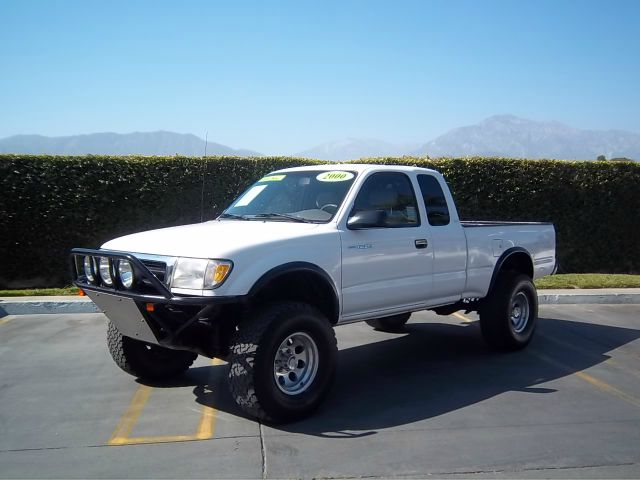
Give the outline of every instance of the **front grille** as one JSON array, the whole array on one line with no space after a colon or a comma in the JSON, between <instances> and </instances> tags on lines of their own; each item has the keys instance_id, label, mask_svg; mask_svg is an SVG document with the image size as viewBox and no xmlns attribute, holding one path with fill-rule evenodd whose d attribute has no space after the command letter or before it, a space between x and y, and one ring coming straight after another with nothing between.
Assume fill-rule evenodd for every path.
<instances>
[{"instance_id":1,"label":"front grille","mask_svg":"<svg viewBox=\"0 0 640 480\"><path fill-rule=\"evenodd\" d=\"M155 277L163 283L166 284L166 280L167 266L165 262L156 261L141 259L141 261L150 271Z\"/></svg>"}]
</instances>

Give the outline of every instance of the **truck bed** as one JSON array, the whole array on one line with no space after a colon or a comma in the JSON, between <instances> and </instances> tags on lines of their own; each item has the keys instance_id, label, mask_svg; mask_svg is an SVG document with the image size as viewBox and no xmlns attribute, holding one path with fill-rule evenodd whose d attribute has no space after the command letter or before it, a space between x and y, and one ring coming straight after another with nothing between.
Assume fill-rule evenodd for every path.
<instances>
[{"instance_id":1,"label":"truck bed","mask_svg":"<svg viewBox=\"0 0 640 480\"><path fill-rule=\"evenodd\" d=\"M465 234L468 252L467 273L468 278L465 295L471 297L476 296L481 297L487 294L489 280L492 276L498 260L506 251L516 248L525 250L530 256L533 263L533 278L538 278L552 273L555 266L555 231L552 223L546 222L511 222L489 221L462 221L461 225Z\"/></svg>"}]
</instances>

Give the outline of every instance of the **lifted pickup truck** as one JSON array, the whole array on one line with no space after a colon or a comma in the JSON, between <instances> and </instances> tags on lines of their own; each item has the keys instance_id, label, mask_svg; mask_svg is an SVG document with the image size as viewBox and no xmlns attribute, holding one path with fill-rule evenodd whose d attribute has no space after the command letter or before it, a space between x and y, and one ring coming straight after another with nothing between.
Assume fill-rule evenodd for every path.
<instances>
[{"instance_id":1,"label":"lifted pickup truck","mask_svg":"<svg viewBox=\"0 0 640 480\"><path fill-rule=\"evenodd\" d=\"M532 279L554 272L555 263L555 232L552 223L460 222L449 188L438 172L422 168L372 165L338 164L278 170L258 180L214 221L138 233L111 240L98 249L73 249L71 258L74 281L109 317L107 345L118 367L143 380L173 377L188 369L199 354L229 361L229 386L236 403L250 415L269 422L287 422L307 416L323 401L335 376L337 352L333 326L362 321L381 331L401 331L413 311L432 310L445 316L459 310L479 311L482 336L491 348L505 351L524 348L532 338L537 320L537 294Z\"/></svg>"}]
</instances>

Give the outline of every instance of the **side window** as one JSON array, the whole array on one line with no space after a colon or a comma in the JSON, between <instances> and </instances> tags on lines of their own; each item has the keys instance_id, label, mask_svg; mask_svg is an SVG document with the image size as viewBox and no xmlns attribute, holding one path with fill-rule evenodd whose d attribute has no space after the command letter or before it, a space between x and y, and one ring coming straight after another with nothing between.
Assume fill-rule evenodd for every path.
<instances>
[{"instance_id":1,"label":"side window","mask_svg":"<svg viewBox=\"0 0 640 480\"><path fill-rule=\"evenodd\" d=\"M418 175L418 181L426 208L428 221L431 226L443 226L450 224L450 217L448 207L444 193L439 183L436 178L430 175Z\"/></svg>"},{"instance_id":2,"label":"side window","mask_svg":"<svg viewBox=\"0 0 640 480\"><path fill-rule=\"evenodd\" d=\"M367 178L356 198L351 216L363 211L378 212L380 221L377 226L381 228L415 227L420 225L419 216L415 194L409 179L404 173L375 173Z\"/></svg>"}]
</instances>

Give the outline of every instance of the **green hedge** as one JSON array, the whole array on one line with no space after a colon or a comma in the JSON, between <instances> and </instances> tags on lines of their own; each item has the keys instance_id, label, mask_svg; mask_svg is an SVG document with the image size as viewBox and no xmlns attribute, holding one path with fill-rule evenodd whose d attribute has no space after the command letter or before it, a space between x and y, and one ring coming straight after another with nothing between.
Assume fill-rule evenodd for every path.
<instances>
[{"instance_id":1,"label":"green hedge","mask_svg":"<svg viewBox=\"0 0 640 480\"><path fill-rule=\"evenodd\" d=\"M640 273L640 188L640 164L631 162L609 162L472 158L458 159L405 159L371 159L372 163L426 166L441 171L450 186L462 220L551 221L556 227L557 255L560 273Z\"/></svg>"},{"instance_id":2,"label":"green hedge","mask_svg":"<svg viewBox=\"0 0 640 480\"><path fill-rule=\"evenodd\" d=\"M280 168L318 163L312 160L287 158L183 157L107 157L101 156L69 157L0 155L0 288L54 287L69 284L68 251L74 246L96 247L111 238L136 231L201 221L201 195L204 199L204 220L213 219L244 188L267 172ZM363 160L368 162L427 166L441 171L449 182L463 219L554 221L558 236L558 254L562 270L566 272L640 273L640 256L637 248L640 219L640 166L632 163L541 161L527 161L503 159L418 159L405 157Z\"/></svg>"}]
</instances>

